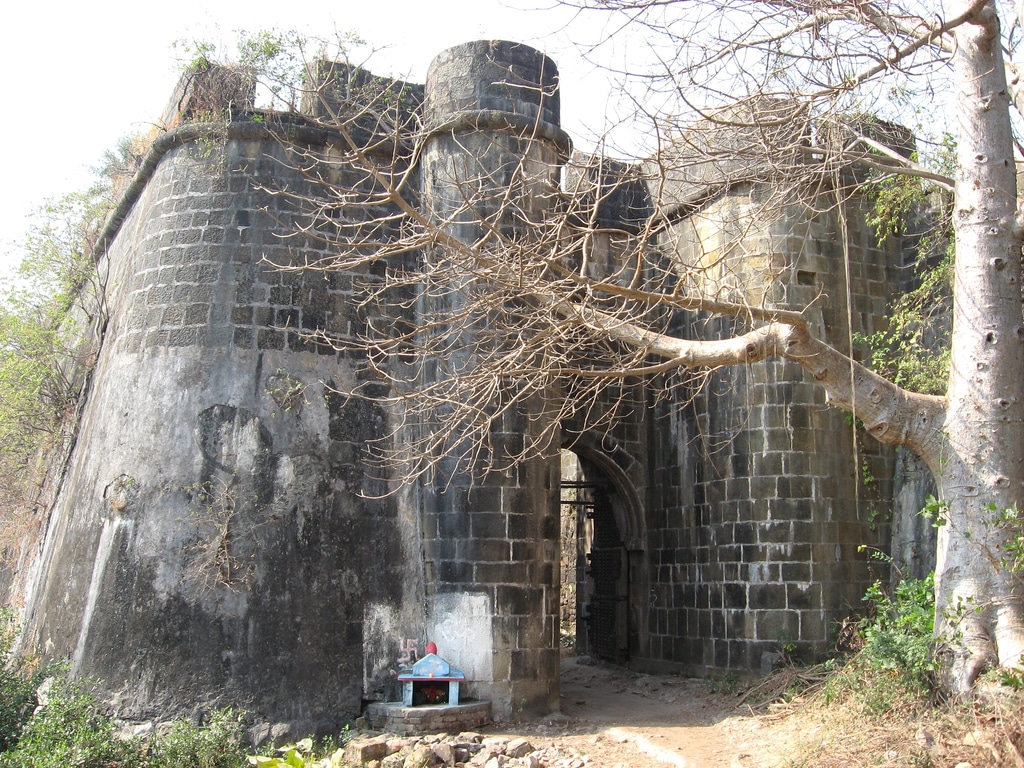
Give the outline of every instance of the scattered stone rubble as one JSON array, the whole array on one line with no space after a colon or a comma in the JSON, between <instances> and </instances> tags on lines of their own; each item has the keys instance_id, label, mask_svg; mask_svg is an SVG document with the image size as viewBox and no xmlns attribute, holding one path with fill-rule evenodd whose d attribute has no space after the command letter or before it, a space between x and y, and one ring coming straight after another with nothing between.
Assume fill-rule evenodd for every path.
<instances>
[{"instance_id":1,"label":"scattered stone rubble","mask_svg":"<svg viewBox=\"0 0 1024 768\"><path fill-rule=\"evenodd\" d=\"M415 737L397 737L392 735L364 736L353 739L346 747L344 757L346 763L367 768L429 768L444 766L455 768L584 768L592 763L589 757L570 747L549 746L537 749L528 739L521 737L487 737L475 732L463 732L457 735L440 734Z\"/></svg>"}]
</instances>

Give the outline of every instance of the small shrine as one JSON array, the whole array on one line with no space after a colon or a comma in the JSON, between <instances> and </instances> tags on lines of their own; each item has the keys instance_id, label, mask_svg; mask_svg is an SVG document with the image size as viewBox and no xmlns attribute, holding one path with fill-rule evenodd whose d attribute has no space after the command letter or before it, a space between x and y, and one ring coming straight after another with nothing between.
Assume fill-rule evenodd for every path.
<instances>
[{"instance_id":1,"label":"small shrine","mask_svg":"<svg viewBox=\"0 0 1024 768\"><path fill-rule=\"evenodd\" d=\"M461 684L465 681L465 673L438 656L436 644L431 642L426 645L425 655L410 666L403 666L396 678L402 685L402 702L375 702L368 704L365 713L368 724L376 730L405 735L473 730L492 721L491 702L468 699L463 703L460 693ZM400 664L408 665L412 658L408 657L399 660Z\"/></svg>"},{"instance_id":2,"label":"small shrine","mask_svg":"<svg viewBox=\"0 0 1024 768\"><path fill-rule=\"evenodd\" d=\"M409 668L401 670L396 679L403 684L403 706L440 705L459 705L460 684L466 680L462 670L453 667L437 654L437 646L432 642L426 646L426 654Z\"/></svg>"}]
</instances>

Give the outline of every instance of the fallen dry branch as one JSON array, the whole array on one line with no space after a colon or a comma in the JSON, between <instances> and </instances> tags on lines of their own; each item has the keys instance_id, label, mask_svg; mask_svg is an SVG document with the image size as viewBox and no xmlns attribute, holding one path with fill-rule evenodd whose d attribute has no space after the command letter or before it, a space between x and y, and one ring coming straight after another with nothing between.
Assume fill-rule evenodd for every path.
<instances>
[{"instance_id":1,"label":"fallen dry branch","mask_svg":"<svg viewBox=\"0 0 1024 768\"><path fill-rule=\"evenodd\" d=\"M804 699L808 695L821 688L827 680L829 672L824 663L808 667L786 666L776 670L748 689L739 699L738 706L747 706L753 709L762 709L781 704L787 705L797 700Z\"/></svg>"}]
</instances>

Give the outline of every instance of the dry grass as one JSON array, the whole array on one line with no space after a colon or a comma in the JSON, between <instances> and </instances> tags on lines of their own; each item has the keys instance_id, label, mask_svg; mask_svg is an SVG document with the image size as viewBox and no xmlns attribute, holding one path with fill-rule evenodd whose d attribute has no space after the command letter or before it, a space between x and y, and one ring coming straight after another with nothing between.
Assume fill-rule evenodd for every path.
<instances>
[{"instance_id":1,"label":"dry grass","mask_svg":"<svg viewBox=\"0 0 1024 768\"><path fill-rule=\"evenodd\" d=\"M851 766L879 766L885 768L950 768L967 765L973 768L1024 768L1024 692L994 684L981 687L975 697L968 701L940 700L899 690L896 680L877 674L874 680L851 664L845 670L830 673L823 667L783 669L751 688L741 700L756 708L765 727L764 737L770 740L788 768L835 768ZM884 710L875 699L881 691L884 695Z\"/></svg>"}]
</instances>

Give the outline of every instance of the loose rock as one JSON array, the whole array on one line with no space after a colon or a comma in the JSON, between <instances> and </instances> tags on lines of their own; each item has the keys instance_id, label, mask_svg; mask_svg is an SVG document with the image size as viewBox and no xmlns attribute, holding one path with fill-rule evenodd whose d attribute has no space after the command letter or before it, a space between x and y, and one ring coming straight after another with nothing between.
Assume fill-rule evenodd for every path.
<instances>
[{"instance_id":1,"label":"loose rock","mask_svg":"<svg viewBox=\"0 0 1024 768\"><path fill-rule=\"evenodd\" d=\"M508 756L514 758L520 758L534 751L534 747L525 738L517 738L512 740L505 746L504 753Z\"/></svg>"},{"instance_id":2,"label":"loose rock","mask_svg":"<svg viewBox=\"0 0 1024 768\"><path fill-rule=\"evenodd\" d=\"M413 748L405 758L402 768L429 768L432 766L439 765L441 761L429 746L424 743Z\"/></svg>"},{"instance_id":3,"label":"loose rock","mask_svg":"<svg viewBox=\"0 0 1024 768\"><path fill-rule=\"evenodd\" d=\"M351 740L345 748L344 761L356 765L362 765L372 760L382 760L390 754L388 744L384 737L376 737L369 739L359 738Z\"/></svg>"}]
</instances>

